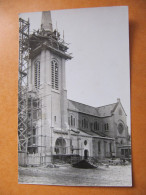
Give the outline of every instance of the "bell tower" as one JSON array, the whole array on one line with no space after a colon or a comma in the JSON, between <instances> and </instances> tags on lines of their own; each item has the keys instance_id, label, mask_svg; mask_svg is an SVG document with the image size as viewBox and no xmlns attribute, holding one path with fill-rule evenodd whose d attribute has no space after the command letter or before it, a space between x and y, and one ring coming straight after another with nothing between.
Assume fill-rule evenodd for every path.
<instances>
[{"instance_id":1,"label":"bell tower","mask_svg":"<svg viewBox=\"0 0 146 195\"><path fill-rule=\"evenodd\" d=\"M66 78L65 75L65 64L66 60L70 60L72 58L67 52L68 48L66 43L61 39L60 34L57 30L53 30L51 15L51 11L42 12L41 28L30 36L30 65L28 77L29 83L29 90L37 93L40 99L42 107L41 112L41 120L38 120L37 126L42 127L37 129L37 135L38 139L36 144L38 148L38 153L50 153L55 142L55 136L54 132L58 132L58 134L63 131L67 132L68 130L67 102Z\"/></svg>"}]
</instances>

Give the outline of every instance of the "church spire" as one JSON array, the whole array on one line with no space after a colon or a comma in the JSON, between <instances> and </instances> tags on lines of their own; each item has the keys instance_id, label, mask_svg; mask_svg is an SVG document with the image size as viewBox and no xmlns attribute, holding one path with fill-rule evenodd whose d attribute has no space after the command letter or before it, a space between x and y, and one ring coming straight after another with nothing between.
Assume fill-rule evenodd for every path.
<instances>
[{"instance_id":1,"label":"church spire","mask_svg":"<svg viewBox=\"0 0 146 195\"><path fill-rule=\"evenodd\" d=\"M42 12L41 27L42 31L44 29L46 31L48 31L53 32L52 21L51 16L51 12L49 11L44 11Z\"/></svg>"}]
</instances>

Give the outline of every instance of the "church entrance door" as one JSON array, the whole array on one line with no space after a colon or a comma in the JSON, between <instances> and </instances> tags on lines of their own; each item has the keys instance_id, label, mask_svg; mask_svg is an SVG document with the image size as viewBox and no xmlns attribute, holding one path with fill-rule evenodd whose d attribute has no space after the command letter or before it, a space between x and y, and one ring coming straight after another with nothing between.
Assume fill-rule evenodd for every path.
<instances>
[{"instance_id":1,"label":"church entrance door","mask_svg":"<svg viewBox=\"0 0 146 195\"><path fill-rule=\"evenodd\" d=\"M86 160L88 158L89 154L88 150L86 150L88 149L84 150L84 159Z\"/></svg>"},{"instance_id":2,"label":"church entrance door","mask_svg":"<svg viewBox=\"0 0 146 195\"><path fill-rule=\"evenodd\" d=\"M55 144L55 148L56 154L66 154L66 143L65 139L64 139L61 137L57 139Z\"/></svg>"}]
</instances>

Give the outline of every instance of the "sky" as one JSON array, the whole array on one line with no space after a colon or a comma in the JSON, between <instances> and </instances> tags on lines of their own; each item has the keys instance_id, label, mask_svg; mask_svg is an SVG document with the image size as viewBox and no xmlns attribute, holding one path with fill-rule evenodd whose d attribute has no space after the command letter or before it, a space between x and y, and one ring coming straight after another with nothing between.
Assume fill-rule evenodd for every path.
<instances>
[{"instance_id":1,"label":"sky","mask_svg":"<svg viewBox=\"0 0 146 195\"><path fill-rule=\"evenodd\" d=\"M111 7L89 8L61 10L51 11L53 29L57 28L63 38L63 30L65 42L69 43L69 48L68 52L72 53L73 59L66 62L66 73L67 95L68 99L89 105L97 107L117 102L117 98L119 97L127 115L127 124L129 127L129 132L131 127L130 120L130 83L129 50L129 30L128 7L124 6L118 7ZM23 13L18 16L30 20L30 32L39 28L41 23L41 12L34 12L30 13Z\"/></svg>"}]
</instances>

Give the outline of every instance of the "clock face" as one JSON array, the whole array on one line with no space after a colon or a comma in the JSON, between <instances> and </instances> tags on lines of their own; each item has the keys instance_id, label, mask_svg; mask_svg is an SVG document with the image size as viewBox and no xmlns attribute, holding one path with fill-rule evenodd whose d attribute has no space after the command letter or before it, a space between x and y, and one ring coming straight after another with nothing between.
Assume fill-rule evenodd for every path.
<instances>
[{"instance_id":1,"label":"clock face","mask_svg":"<svg viewBox=\"0 0 146 195\"><path fill-rule=\"evenodd\" d=\"M122 133L124 129L124 127L122 123L119 123L118 128L119 133L122 134Z\"/></svg>"}]
</instances>

